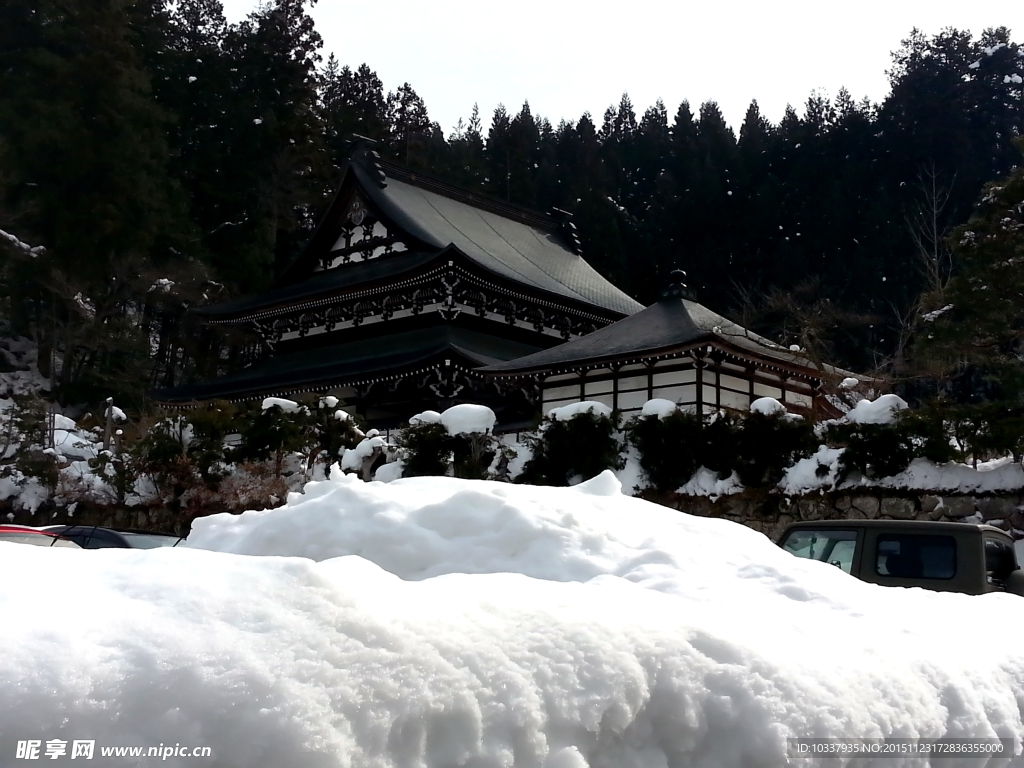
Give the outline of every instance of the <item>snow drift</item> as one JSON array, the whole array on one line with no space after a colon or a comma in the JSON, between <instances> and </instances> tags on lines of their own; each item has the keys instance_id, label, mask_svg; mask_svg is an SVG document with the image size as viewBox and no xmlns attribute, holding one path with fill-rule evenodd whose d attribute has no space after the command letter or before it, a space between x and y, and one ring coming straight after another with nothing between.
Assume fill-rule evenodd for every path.
<instances>
[{"instance_id":1,"label":"snow drift","mask_svg":"<svg viewBox=\"0 0 1024 768\"><path fill-rule=\"evenodd\" d=\"M199 519L190 543L211 550L73 551L0 544L0 754L6 762L19 738L95 739L104 744L183 743L212 746L216 766L366 766L596 768L787 766L786 737L1021 737L1024 700L1024 611L1014 595L972 597L865 585L829 565L792 558L755 531L724 521L692 517L623 495L610 472L568 490L430 477L367 484L334 472L280 509ZM979 768L1009 763L973 757L960 763ZM858 765L928 765L923 759Z\"/></svg>"}]
</instances>

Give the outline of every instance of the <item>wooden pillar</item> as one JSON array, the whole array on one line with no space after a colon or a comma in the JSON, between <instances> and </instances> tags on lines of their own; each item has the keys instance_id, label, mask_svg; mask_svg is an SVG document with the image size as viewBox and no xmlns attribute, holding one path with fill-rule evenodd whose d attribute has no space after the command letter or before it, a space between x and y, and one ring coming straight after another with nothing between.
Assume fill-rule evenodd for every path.
<instances>
[{"instance_id":1,"label":"wooden pillar","mask_svg":"<svg viewBox=\"0 0 1024 768\"><path fill-rule=\"evenodd\" d=\"M612 397L613 401L612 406L613 411L618 411L619 408L618 403L618 389L619 371L621 366L615 365L610 368L612 372L612 382L613 386Z\"/></svg>"},{"instance_id":2,"label":"wooden pillar","mask_svg":"<svg viewBox=\"0 0 1024 768\"><path fill-rule=\"evenodd\" d=\"M703 395L703 378L704 362L702 357L699 353L695 353L694 357L695 361L696 381L696 401L695 406L698 417L702 419L704 402Z\"/></svg>"}]
</instances>

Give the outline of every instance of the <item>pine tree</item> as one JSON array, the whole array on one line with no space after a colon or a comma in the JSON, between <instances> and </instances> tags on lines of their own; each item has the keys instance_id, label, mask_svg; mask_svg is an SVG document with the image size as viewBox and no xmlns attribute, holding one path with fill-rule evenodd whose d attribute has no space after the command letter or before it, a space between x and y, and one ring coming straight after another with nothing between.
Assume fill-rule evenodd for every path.
<instances>
[{"instance_id":1,"label":"pine tree","mask_svg":"<svg viewBox=\"0 0 1024 768\"><path fill-rule=\"evenodd\" d=\"M26 231L34 232L48 252L18 279L20 332L34 334L39 341L42 371L46 376L52 349L64 360L58 382L60 397L84 402L115 392L140 398L148 377L148 340L144 321L140 321L146 280L152 283L154 266L172 270L187 229L181 195L169 172L170 156L166 136L172 117L154 101L139 41L160 26L159 5L147 6L152 24L140 23L135 6L116 0L6 3L0 12L0 138L6 146L12 193L10 203L26 212Z\"/></svg>"},{"instance_id":2,"label":"pine tree","mask_svg":"<svg viewBox=\"0 0 1024 768\"><path fill-rule=\"evenodd\" d=\"M1024 167L1019 167L1007 176L986 186L975 215L951 237L955 273L941 297L934 293L924 299L916 352L918 362L939 375L962 376L973 371L973 382L980 376L988 384L972 387L971 398L979 396L1019 405L1024 394L1024 234ZM1024 153L1024 139L1017 138L1016 146Z\"/></svg>"},{"instance_id":3,"label":"pine tree","mask_svg":"<svg viewBox=\"0 0 1024 768\"><path fill-rule=\"evenodd\" d=\"M234 65L230 101L226 110L231 129L230 140L225 143L224 177L222 182L231 193L230 208L220 212L225 217L212 228L222 240L216 252L218 269L244 292L259 290L296 255L314 223L315 208L331 183L328 159L322 149L322 126L316 115L319 51L322 41L305 9L303 0L273 0L227 31L223 47Z\"/></svg>"},{"instance_id":4,"label":"pine tree","mask_svg":"<svg viewBox=\"0 0 1024 768\"><path fill-rule=\"evenodd\" d=\"M389 93L386 100L390 137L391 154L410 167L428 168L428 144L432 133L433 125L429 119L425 103L407 81L395 91Z\"/></svg>"},{"instance_id":5,"label":"pine tree","mask_svg":"<svg viewBox=\"0 0 1024 768\"><path fill-rule=\"evenodd\" d=\"M354 72L347 66L341 68L332 52L319 78L319 114L326 133L326 143L333 162L337 165L344 159L353 135L361 135L383 144L389 140L388 107L381 80L364 62Z\"/></svg>"}]
</instances>

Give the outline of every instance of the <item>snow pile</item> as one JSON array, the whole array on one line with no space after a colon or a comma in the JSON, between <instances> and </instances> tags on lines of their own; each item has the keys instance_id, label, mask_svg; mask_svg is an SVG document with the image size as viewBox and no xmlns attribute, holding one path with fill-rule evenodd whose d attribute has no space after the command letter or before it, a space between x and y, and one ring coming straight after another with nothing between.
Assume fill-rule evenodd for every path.
<instances>
[{"instance_id":1,"label":"snow pile","mask_svg":"<svg viewBox=\"0 0 1024 768\"><path fill-rule=\"evenodd\" d=\"M859 424L890 424L894 422L898 411L904 410L909 406L902 398L893 394L885 394L873 401L867 400L861 400L845 415L849 422Z\"/></svg>"},{"instance_id":2,"label":"snow pile","mask_svg":"<svg viewBox=\"0 0 1024 768\"><path fill-rule=\"evenodd\" d=\"M725 521L692 517L621 495L608 473L570 490L437 478L404 479L384 486L333 475L281 509L210 518L192 535L197 544L231 551L312 558L240 556L192 549L91 552L0 544L0 645L0 721L11 738L96 739L98 745L172 743L209 745L216 764L332 768L336 766L535 766L539 768L644 768L658 766L785 766L786 737L1021 737L1024 676L1020 598L996 594L977 597L878 587L857 581L830 565L793 558L755 532ZM71 583L90 600L62 601L59 610L39 610ZM977 645L977 627L985 627L985 654L963 652ZM971 757L978 768L997 763Z\"/></svg>"},{"instance_id":3,"label":"snow pile","mask_svg":"<svg viewBox=\"0 0 1024 768\"><path fill-rule=\"evenodd\" d=\"M592 413L596 416L611 416L612 410L610 407L602 403L595 401L582 401L551 409L548 412L547 416L556 421L566 421L578 415L586 413Z\"/></svg>"},{"instance_id":4,"label":"snow pile","mask_svg":"<svg viewBox=\"0 0 1024 768\"><path fill-rule=\"evenodd\" d=\"M857 378L851 377L846 377L840 382L839 387L842 389L847 390L852 389L858 386L860 382Z\"/></svg>"},{"instance_id":5,"label":"snow pile","mask_svg":"<svg viewBox=\"0 0 1024 768\"><path fill-rule=\"evenodd\" d=\"M1017 492L1024 488L1024 467L1009 457L987 462L980 462L977 470L968 465L954 462L939 465L922 458L914 459L905 471L890 477L861 482L875 487L955 493L959 494ZM843 486L852 486L850 481Z\"/></svg>"},{"instance_id":6,"label":"snow pile","mask_svg":"<svg viewBox=\"0 0 1024 768\"><path fill-rule=\"evenodd\" d=\"M487 434L493 430L496 420L494 412L488 406L469 404L461 404L450 407L441 414L439 420L446 429L449 435L470 434Z\"/></svg>"}]
</instances>

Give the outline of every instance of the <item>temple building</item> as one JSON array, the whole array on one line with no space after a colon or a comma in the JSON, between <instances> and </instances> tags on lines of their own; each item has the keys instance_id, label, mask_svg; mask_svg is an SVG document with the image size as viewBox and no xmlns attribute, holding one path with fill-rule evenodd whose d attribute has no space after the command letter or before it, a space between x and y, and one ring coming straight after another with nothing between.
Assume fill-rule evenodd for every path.
<instances>
[{"instance_id":1,"label":"temple building","mask_svg":"<svg viewBox=\"0 0 1024 768\"><path fill-rule=\"evenodd\" d=\"M476 369L526 357L584 336L642 310L642 306L602 277L583 259L569 215L559 211L544 215L485 198L381 161L369 142L359 142L344 168L339 190L303 253L290 265L273 289L261 295L196 310L208 323L249 328L262 339L264 358L246 369L213 380L154 391L157 401L179 407L214 399L237 401L273 396L293 397L305 392L330 393L344 400L344 406L378 426L395 426L420 410L442 408L460 401L490 404L504 425L532 420L538 405L535 379L483 376Z\"/></svg>"},{"instance_id":2,"label":"temple building","mask_svg":"<svg viewBox=\"0 0 1024 768\"><path fill-rule=\"evenodd\" d=\"M517 380L532 380L540 386L539 406L542 411L584 400L601 402L628 417L639 412L647 400L659 397L700 412L722 409L747 411L752 401L761 397L775 397L793 412L831 416L839 414L822 392L824 377L849 375L828 366L817 366L798 350L788 349L752 332L698 304L683 283L684 273L673 272L673 282L658 302L609 326L546 350L481 368L481 372L512 385Z\"/></svg>"}]
</instances>

